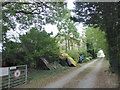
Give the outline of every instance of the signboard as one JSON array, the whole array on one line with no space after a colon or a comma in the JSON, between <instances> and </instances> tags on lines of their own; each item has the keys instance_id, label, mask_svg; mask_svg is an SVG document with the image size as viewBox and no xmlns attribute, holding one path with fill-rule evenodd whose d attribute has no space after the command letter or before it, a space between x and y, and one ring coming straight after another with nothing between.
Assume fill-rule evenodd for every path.
<instances>
[{"instance_id":1,"label":"signboard","mask_svg":"<svg viewBox=\"0 0 120 90\"><path fill-rule=\"evenodd\" d=\"M21 73L20 70L16 70L14 73L14 75L17 79L19 77Z\"/></svg>"},{"instance_id":2,"label":"signboard","mask_svg":"<svg viewBox=\"0 0 120 90\"><path fill-rule=\"evenodd\" d=\"M10 67L10 70L16 69L15 65L14 67Z\"/></svg>"},{"instance_id":3,"label":"signboard","mask_svg":"<svg viewBox=\"0 0 120 90\"><path fill-rule=\"evenodd\" d=\"M9 68L7 67L5 68L0 68L0 77L3 76L5 76L9 74Z\"/></svg>"}]
</instances>

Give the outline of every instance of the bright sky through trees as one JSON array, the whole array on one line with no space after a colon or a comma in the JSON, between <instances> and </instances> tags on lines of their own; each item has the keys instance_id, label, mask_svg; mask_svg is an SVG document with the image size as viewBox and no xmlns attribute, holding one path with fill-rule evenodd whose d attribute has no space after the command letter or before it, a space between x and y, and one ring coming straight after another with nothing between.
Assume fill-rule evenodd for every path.
<instances>
[{"instance_id":1,"label":"bright sky through trees","mask_svg":"<svg viewBox=\"0 0 120 90\"><path fill-rule=\"evenodd\" d=\"M73 9L75 7L73 3L75 1L73 0L68 0L67 3L67 8L69 9Z\"/></svg>"},{"instance_id":2,"label":"bright sky through trees","mask_svg":"<svg viewBox=\"0 0 120 90\"><path fill-rule=\"evenodd\" d=\"M52 34L53 38L56 34L57 36L58 30L56 25L46 24L48 25L45 25L44 29L45 27L45 29L48 33L53 32L53 36ZM22 33L21 32L18 27L20 25L17 25L16 29L17 30L13 32L13 31L8 32L7 35L10 36L15 35L13 36L18 36L17 32L20 33L18 32ZM76 23L76 28L77 28L79 33L82 35L83 33L83 27L82 23L78 24L80 23ZM68 0L67 7L69 9L73 9L75 7L73 3L74 0L70 0L69 2ZM74 15L73 11L72 13L71 11L71 15Z\"/></svg>"},{"instance_id":3,"label":"bright sky through trees","mask_svg":"<svg viewBox=\"0 0 120 90\"><path fill-rule=\"evenodd\" d=\"M47 24L45 27L45 29L48 33L53 32L53 36L52 34L53 37L57 35L58 31L57 26L55 25ZM78 30L78 32L79 32L81 36L85 34L83 28L84 28L82 24L83 23L76 23L75 25ZM71 0L67 1L67 8L70 9L74 9L74 7L75 7L73 3L74 1L75 0ZM71 11L71 15L74 15L73 11L72 13Z\"/></svg>"}]
</instances>

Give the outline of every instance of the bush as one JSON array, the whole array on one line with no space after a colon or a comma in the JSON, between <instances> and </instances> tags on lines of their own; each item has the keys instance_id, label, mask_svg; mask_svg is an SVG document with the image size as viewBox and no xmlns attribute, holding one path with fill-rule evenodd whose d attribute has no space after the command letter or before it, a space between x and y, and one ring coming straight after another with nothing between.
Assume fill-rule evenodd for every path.
<instances>
[{"instance_id":1,"label":"bush","mask_svg":"<svg viewBox=\"0 0 120 90\"><path fill-rule=\"evenodd\" d=\"M80 56L81 54L85 56L83 57L87 57L87 52L85 51L80 51L79 54Z\"/></svg>"},{"instance_id":2,"label":"bush","mask_svg":"<svg viewBox=\"0 0 120 90\"><path fill-rule=\"evenodd\" d=\"M36 68L38 68L35 66L39 66L38 63L41 57L46 58L46 61L47 59L49 63L53 62L57 60L59 60L59 54L60 56L59 47L58 48L57 43L55 39L49 36L51 35L49 34L45 31L38 30L34 28L32 28L28 33L27 31L26 35L20 36L21 43L19 43L11 42L13 43L8 45L6 42L6 44L4 54L4 59L8 60L6 59L13 60L10 62L15 63L18 65L22 64L26 64L31 67ZM18 56L17 55L18 55L23 58L22 59L18 59ZM15 53L16 51L18 53L16 54ZM12 61L15 60L16 62ZM22 51L23 53L20 52ZM17 56L17 58L15 57Z\"/></svg>"},{"instance_id":3,"label":"bush","mask_svg":"<svg viewBox=\"0 0 120 90\"><path fill-rule=\"evenodd\" d=\"M70 50L66 52L76 61L77 63L79 59L79 51L77 50Z\"/></svg>"},{"instance_id":4,"label":"bush","mask_svg":"<svg viewBox=\"0 0 120 90\"><path fill-rule=\"evenodd\" d=\"M92 57L86 57L85 59L89 61L90 60L92 60Z\"/></svg>"}]
</instances>

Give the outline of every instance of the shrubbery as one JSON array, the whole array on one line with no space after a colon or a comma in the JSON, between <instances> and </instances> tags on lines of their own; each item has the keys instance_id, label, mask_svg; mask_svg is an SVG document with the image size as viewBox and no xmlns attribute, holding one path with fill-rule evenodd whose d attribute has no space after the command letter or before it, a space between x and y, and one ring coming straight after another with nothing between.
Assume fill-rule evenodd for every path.
<instances>
[{"instance_id":1,"label":"shrubbery","mask_svg":"<svg viewBox=\"0 0 120 90\"><path fill-rule=\"evenodd\" d=\"M7 44L6 42L5 51L3 51L4 59L4 61L9 60L9 62L15 63L17 65L23 64L27 64L29 66L34 68L38 68L39 67L38 62L40 62L40 58L42 57L46 59L47 60L49 61L47 62L53 62L57 60L59 60L59 46L58 48L57 43L55 39L49 36L51 35L49 34L45 31L41 31L34 28L32 28L29 32L25 33L27 34L25 35L20 36L20 38L21 42L17 44L14 42L11 43L13 44ZM18 58L17 54L18 56L19 54L22 59L18 59Z\"/></svg>"},{"instance_id":2,"label":"shrubbery","mask_svg":"<svg viewBox=\"0 0 120 90\"><path fill-rule=\"evenodd\" d=\"M86 58L82 61L85 62L93 59L92 58L89 54L90 53L86 53L88 52L81 50L83 51L74 50L70 50L66 52L77 62L79 61L79 56L82 55Z\"/></svg>"},{"instance_id":3,"label":"shrubbery","mask_svg":"<svg viewBox=\"0 0 120 90\"><path fill-rule=\"evenodd\" d=\"M70 50L66 52L76 61L77 63L79 59L79 51L77 50Z\"/></svg>"}]
</instances>

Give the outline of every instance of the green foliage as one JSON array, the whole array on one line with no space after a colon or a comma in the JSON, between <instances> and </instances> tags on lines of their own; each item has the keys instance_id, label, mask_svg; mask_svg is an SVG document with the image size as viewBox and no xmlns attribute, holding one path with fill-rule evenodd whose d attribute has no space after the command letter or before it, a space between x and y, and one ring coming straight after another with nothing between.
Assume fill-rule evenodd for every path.
<instances>
[{"instance_id":1,"label":"green foliage","mask_svg":"<svg viewBox=\"0 0 120 90\"><path fill-rule=\"evenodd\" d=\"M86 42L89 43L89 47L90 49L94 49L96 53L100 48L106 53L107 51L107 43L105 35L105 33L98 28L97 28L90 27L86 28Z\"/></svg>"},{"instance_id":2,"label":"green foliage","mask_svg":"<svg viewBox=\"0 0 120 90\"><path fill-rule=\"evenodd\" d=\"M16 63L22 64L25 63L24 55L25 57L26 55L23 49L22 48L21 44L19 43L14 42L10 41L5 42L7 43L3 43L4 48L5 48L2 53L3 58L2 59L3 64L1 65L5 66L8 65L6 66L16 65Z\"/></svg>"},{"instance_id":3,"label":"green foliage","mask_svg":"<svg viewBox=\"0 0 120 90\"><path fill-rule=\"evenodd\" d=\"M87 52L88 51L82 50L79 51L79 57L81 54L84 55L85 57L89 56Z\"/></svg>"},{"instance_id":4,"label":"green foliage","mask_svg":"<svg viewBox=\"0 0 120 90\"><path fill-rule=\"evenodd\" d=\"M48 62L52 62L59 59L58 57L59 55L59 47L58 47L56 42L54 38L50 37L49 33L48 35L46 31L40 31L34 28L32 28L27 34L20 37L21 41L24 46L25 50L26 48L26 53L31 56L33 57L30 59L34 59L33 60L37 57L43 57L47 59L48 60L50 61Z\"/></svg>"},{"instance_id":5,"label":"green foliage","mask_svg":"<svg viewBox=\"0 0 120 90\"><path fill-rule=\"evenodd\" d=\"M70 13L70 10L66 9L64 9L63 12L62 16L61 13L58 17L59 23L58 21L57 26L59 31L57 37L59 37L59 40L58 41L62 43L63 41L67 42L65 44L65 48L66 52L68 50L70 50L71 45L76 42L73 42L73 39L78 39L79 38L79 34L76 27L75 26L75 22L69 18L71 17Z\"/></svg>"},{"instance_id":6,"label":"green foliage","mask_svg":"<svg viewBox=\"0 0 120 90\"><path fill-rule=\"evenodd\" d=\"M46 3L40 2L2 2L2 24L3 30L2 32L4 45L5 51L3 51L4 53L4 61L8 60L8 62L12 62L18 65L21 64L27 64L32 67L36 67L37 61L38 63L37 59L40 57L44 57L50 62L52 62L58 60L59 52L59 48L55 39L50 37L51 36L44 31L40 31L36 30L38 29L42 30L43 27L42 26L49 23L54 24L60 19L56 18L63 12L64 8L64 3L62 2L44 2ZM8 44L8 41L10 41L10 37L9 39L6 34L9 30L12 30L16 32L17 27L16 26L18 23L19 25L19 30L23 31L27 30L31 30L25 35L21 36L20 32L19 34L18 32L19 36L17 39L18 40L20 39L21 41L18 47L14 46L16 42L12 42L12 46L14 49L13 48L12 49L10 44ZM18 57L13 53L16 51L18 52L17 55L22 55L19 57L23 58L18 60L18 59L14 57ZM17 38L12 36L11 35L12 39L16 39ZM22 51L20 51L16 48L21 48ZM35 29L31 28L34 27L34 25L37 29ZM6 56L7 54L8 56L8 57ZM15 61L12 60L15 59Z\"/></svg>"},{"instance_id":7,"label":"green foliage","mask_svg":"<svg viewBox=\"0 0 120 90\"><path fill-rule=\"evenodd\" d=\"M111 67L113 70L118 72L118 69L120 73L120 70L117 68L120 68L120 58L119 60L120 56L119 54L120 48L120 43L119 45L120 39L118 39L118 38L120 34L120 29L118 27L120 26L119 19L118 14L119 16L119 2L76 2L75 5L76 5L76 9L75 11L77 15L76 16L78 15L77 21L81 22L81 21L85 23L87 25L96 27L100 27L101 30L105 31L106 35L106 37L108 44L108 50L107 54L109 55L109 59ZM74 17L73 19L76 21L75 19L77 19Z\"/></svg>"},{"instance_id":8,"label":"green foliage","mask_svg":"<svg viewBox=\"0 0 120 90\"><path fill-rule=\"evenodd\" d=\"M64 3L62 2L56 3L58 2L44 2L46 3L40 2L2 2L2 24L3 30L2 30L4 38L3 39L4 42L6 37L7 38L6 34L7 32L8 31L12 29L12 30L16 31L16 25L19 24L19 30L25 30L23 31L30 29L32 28L30 27L34 27L34 24L36 28L41 29L42 29L42 25L49 24L47 23L55 24L58 19L57 17L59 14L59 13L63 12L64 8Z\"/></svg>"},{"instance_id":9,"label":"green foliage","mask_svg":"<svg viewBox=\"0 0 120 90\"><path fill-rule=\"evenodd\" d=\"M88 56L90 57L86 57L85 60L87 61L92 60L92 57Z\"/></svg>"},{"instance_id":10,"label":"green foliage","mask_svg":"<svg viewBox=\"0 0 120 90\"><path fill-rule=\"evenodd\" d=\"M66 52L77 62L79 62L79 57L81 54L84 55L85 59L82 61L83 63L88 61L92 60L92 57L89 55L88 54L85 50L79 50L81 51L77 50L73 49L75 50L70 50Z\"/></svg>"},{"instance_id":11,"label":"green foliage","mask_svg":"<svg viewBox=\"0 0 120 90\"><path fill-rule=\"evenodd\" d=\"M70 50L66 52L69 54L67 55L70 55L77 63L79 59L79 51L77 50Z\"/></svg>"},{"instance_id":12,"label":"green foliage","mask_svg":"<svg viewBox=\"0 0 120 90\"><path fill-rule=\"evenodd\" d=\"M13 43L5 43L4 48L5 46L5 49L3 53L4 58L5 62L7 60L13 64L13 63L17 64L15 65L26 64L31 67L36 68L37 63L38 64L40 57L43 57L47 59L49 63L50 62L53 62L59 60L59 47L58 47L55 39L51 37L50 36L46 31L40 31L35 28L33 28L28 32L27 31L26 35L20 36L21 43L11 42ZM18 56L19 54L19 58Z\"/></svg>"}]
</instances>

